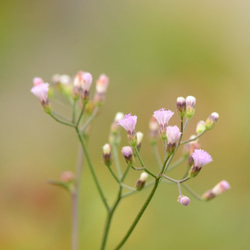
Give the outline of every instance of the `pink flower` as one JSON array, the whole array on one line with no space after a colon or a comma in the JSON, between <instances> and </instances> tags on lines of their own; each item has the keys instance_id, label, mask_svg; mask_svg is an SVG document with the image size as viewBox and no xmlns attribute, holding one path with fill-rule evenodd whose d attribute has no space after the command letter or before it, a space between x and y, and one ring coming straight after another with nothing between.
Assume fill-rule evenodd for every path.
<instances>
[{"instance_id":1,"label":"pink flower","mask_svg":"<svg viewBox=\"0 0 250 250\"><path fill-rule=\"evenodd\" d=\"M164 108L160 108L162 109L155 111L153 115L156 119L157 120L160 127L160 131L163 136L164 132L165 134L166 128L171 117L173 116L174 112L173 112L169 110L165 110Z\"/></svg>"},{"instance_id":2,"label":"pink flower","mask_svg":"<svg viewBox=\"0 0 250 250\"><path fill-rule=\"evenodd\" d=\"M43 106L44 106L48 105L49 101L48 97L49 85L48 83L41 83L32 87L31 91L38 99Z\"/></svg>"},{"instance_id":3,"label":"pink flower","mask_svg":"<svg viewBox=\"0 0 250 250\"><path fill-rule=\"evenodd\" d=\"M205 165L211 162L212 162L212 157L205 151L201 149L196 149L192 155L192 157L194 161L194 166L198 168L202 168Z\"/></svg>"},{"instance_id":4,"label":"pink flower","mask_svg":"<svg viewBox=\"0 0 250 250\"><path fill-rule=\"evenodd\" d=\"M74 80L74 86L73 93L74 97L78 97L80 93L82 99L86 99L88 97L90 89L90 87L92 83L92 76L90 73L86 72L79 71Z\"/></svg>"},{"instance_id":5,"label":"pink flower","mask_svg":"<svg viewBox=\"0 0 250 250\"><path fill-rule=\"evenodd\" d=\"M190 198L186 196L182 195L180 195L177 200L179 203L185 206L188 206L190 202Z\"/></svg>"},{"instance_id":6,"label":"pink flower","mask_svg":"<svg viewBox=\"0 0 250 250\"><path fill-rule=\"evenodd\" d=\"M96 92L100 93L98 94L102 94L106 93L107 88L109 83L109 78L104 74L100 75L100 76L96 83Z\"/></svg>"},{"instance_id":7,"label":"pink flower","mask_svg":"<svg viewBox=\"0 0 250 250\"><path fill-rule=\"evenodd\" d=\"M223 180L217 184L212 190L212 192L216 195L224 193L224 192L230 188L230 184L225 180Z\"/></svg>"},{"instance_id":8,"label":"pink flower","mask_svg":"<svg viewBox=\"0 0 250 250\"><path fill-rule=\"evenodd\" d=\"M167 138L168 144L176 145L178 142L180 138L181 134L181 133L178 127L176 126L168 126L167 129L166 134L167 132Z\"/></svg>"},{"instance_id":9,"label":"pink flower","mask_svg":"<svg viewBox=\"0 0 250 250\"><path fill-rule=\"evenodd\" d=\"M128 165L131 166L133 165L133 157L134 159L133 155L133 151L131 147L130 146L126 146L122 148L122 153Z\"/></svg>"},{"instance_id":10,"label":"pink flower","mask_svg":"<svg viewBox=\"0 0 250 250\"><path fill-rule=\"evenodd\" d=\"M131 136L135 135L135 126L137 122L137 116L133 116L130 114L126 114L128 115L124 115L124 117L118 121L118 124L121 126L127 131L128 135L132 135Z\"/></svg>"},{"instance_id":11,"label":"pink flower","mask_svg":"<svg viewBox=\"0 0 250 250\"><path fill-rule=\"evenodd\" d=\"M34 79L33 77L33 86L36 86L42 83L44 83L43 79L39 77L35 77Z\"/></svg>"}]
</instances>

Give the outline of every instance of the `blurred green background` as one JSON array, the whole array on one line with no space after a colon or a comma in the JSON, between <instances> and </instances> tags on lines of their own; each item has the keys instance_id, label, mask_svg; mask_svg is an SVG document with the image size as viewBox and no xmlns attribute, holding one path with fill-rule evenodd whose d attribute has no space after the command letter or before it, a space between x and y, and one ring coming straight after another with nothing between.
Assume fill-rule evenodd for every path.
<instances>
[{"instance_id":1,"label":"blurred green background","mask_svg":"<svg viewBox=\"0 0 250 250\"><path fill-rule=\"evenodd\" d=\"M250 28L249 1L238 0L218 1L193 1L177 0L133 1L93 0L85 1L61 0L27 1L1 0L0 5L0 110L1 118L0 143L0 249L31 250L70 249L70 198L67 193L46 183L47 178L58 179L62 171L75 169L78 144L74 130L58 124L43 112L38 102L30 92L33 76L39 76L50 83L53 73L65 73L73 75L80 69L91 72L96 80L100 73L106 73L110 78L110 84L105 105L92 130L92 136L89 142L89 149L103 187L111 202L117 185L101 162L102 146L107 141L110 125L117 110L138 115L137 129L147 134L149 119L154 110L163 107L174 110L176 97L191 95L197 97L197 109L187 131L190 135L194 133L196 123L216 110L221 116L215 128L200 139L202 147L212 155L214 162L205 168L200 175L188 184L201 194L223 179L229 180L232 189L209 203L199 202L193 198L189 207L182 207L176 201L178 193L176 185L162 185L133 234L123 249L249 249L249 228L250 221L248 144L249 140L249 102ZM98 249L104 225L105 211L92 180L88 168L84 166L82 185L80 215L80 249ZM150 190L146 190L123 201L114 218L107 249L113 249L126 231ZM154 170L155 160L145 135L142 152L143 160ZM139 173L132 173L127 182L133 185ZM172 173L172 177L180 177L184 169ZM171 123L179 122L176 114ZM124 136L122 146L127 144Z\"/></svg>"}]
</instances>

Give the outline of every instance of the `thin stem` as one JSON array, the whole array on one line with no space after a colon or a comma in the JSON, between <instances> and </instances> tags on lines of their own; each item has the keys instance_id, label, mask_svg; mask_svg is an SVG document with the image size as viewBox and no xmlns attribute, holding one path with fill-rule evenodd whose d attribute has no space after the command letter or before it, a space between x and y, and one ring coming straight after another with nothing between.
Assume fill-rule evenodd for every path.
<instances>
[{"instance_id":1,"label":"thin stem","mask_svg":"<svg viewBox=\"0 0 250 250\"><path fill-rule=\"evenodd\" d=\"M163 174L161 176L166 179L175 183L182 183L190 179L190 177L186 177L186 178L180 180L176 180L170 177Z\"/></svg>"},{"instance_id":2,"label":"thin stem","mask_svg":"<svg viewBox=\"0 0 250 250\"><path fill-rule=\"evenodd\" d=\"M71 122L71 120L64 116L54 111L52 112L54 116L58 116L57 117L69 122Z\"/></svg>"},{"instance_id":3,"label":"thin stem","mask_svg":"<svg viewBox=\"0 0 250 250\"><path fill-rule=\"evenodd\" d=\"M183 133L185 131L190 120L189 118L186 118L185 124L183 129Z\"/></svg>"},{"instance_id":4,"label":"thin stem","mask_svg":"<svg viewBox=\"0 0 250 250\"><path fill-rule=\"evenodd\" d=\"M159 153L158 149L156 144L154 144L153 146L152 144L153 151L157 161L157 163L160 169L161 169L162 163Z\"/></svg>"},{"instance_id":5,"label":"thin stem","mask_svg":"<svg viewBox=\"0 0 250 250\"><path fill-rule=\"evenodd\" d=\"M84 124L82 128L81 127L80 131L84 131L88 126L91 122L96 116L99 109L99 107L96 107L93 112L91 116L89 118Z\"/></svg>"},{"instance_id":6,"label":"thin stem","mask_svg":"<svg viewBox=\"0 0 250 250\"><path fill-rule=\"evenodd\" d=\"M115 162L116 168L119 178L123 177L122 176L122 174L119 158L117 148L117 144L115 143L112 144L112 149L113 157Z\"/></svg>"},{"instance_id":7,"label":"thin stem","mask_svg":"<svg viewBox=\"0 0 250 250\"><path fill-rule=\"evenodd\" d=\"M132 191L138 191L136 189L129 186L123 183L121 183L121 186Z\"/></svg>"},{"instance_id":8,"label":"thin stem","mask_svg":"<svg viewBox=\"0 0 250 250\"><path fill-rule=\"evenodd\" d=\"M183 183L182 182L182 186L191 194L196 198L199 200L203 200L203 198L196 193L189 187L187 185Z\"/></svg>"},{"instance_id":9,"label":"thin stem","mask_svg":"<svg viewBox=\"0 0 250 250\"><path fill-rule=\"evenodd\" d=\"M103 192L98 179L94 168L91 161L86 147L85 142L81 135L79 130L77 126L76 129L76 131L82 146L83 151L85 156L93 178L99 193L106 209L109 210L109 206Z\"/></svg>"},{"instance_id":10,"label":"thin stem","mask_svg":"<svg viewBox=\"0 0 250 250\"><path fill-rule=\"evenodd\" d=\"M180 182L178 182L178 185L179 195L182 195Z\"/></svg>"},{"instance_id":11,"label":"thin stem","mask_svg":"<svg viewBox=\"0 0 250 250\"><path fill-rule=\"evenodd\" d=\"M83 101L83 105L80 113L77 121L75 127L78 127L84 112L87 102L88 101Z\"/></svg>"},{"instance_id":12,"label":"thin stem","mask_svg":"<svg viewBox=\"0 0 250 250\"><path fill-rule=\"evenodd\" d=\"M137 171L143 170L147 169L145 167L137 168L133 166L131 168Z\"/></svg>"},{"instance_id":13,"label":"thin stem","mask_svg":"<svg viewBox=\"0 0 250 250\"><path fill-rule=\"evenodd\" d=\"M78 248L78 220L79 222L78 215L79 217L78 212L79 195L80 189L80 178L82 173L83 157L83 152L81 147L79 147L77 164L76 169L76 181L75 188L74 192L71 193L72 199L72 250L77 250Z\"/></svg>"},{"instance_id":14,"label":"thin stem","mask_svg":"<svg viewBox=\"0 0 250 250\"><path fill-rule=\"evenodd\" d=\"M156 175L155 175L148 170L145 166L138 150L136 146L133 147L135 151L141 165L144 169L145 173L146 172L153 177L156 178Z\"/></svg>"},{"instance_id":15,"label":"thin stem","mask_svg":"<svg viewBox=\"0 0 250 250\"><path fill-rule=\"evenodd\" d=\"M72 122L75 123L76 107L76 103L77 103L75 99L73 102L72 116Z\"/></svg>"},{"instance_id":16,"label":"thin stem","mask_svg":"<svg viewBox=\"0 0 250 250\"><path fill-rule=\"evenodd\" d=\"M108 168L115 180L119 185L120 183L120 181L117 177L113 171L110 166Z\"/></svg>"},{"instance_id":17,"label":"thin stem","mask_svg":"<svg viewBox=\"0 0 250 250\"><path fill-rule=\"evenodd\" d=\"M191 139L183 141L180 143L182 145L196 140L200 137L206 132L208 131L206 130L203 131L203 132L199 134L195 137Z\"/></svg>"},{"instance_id":18,"label":"thin stem","mask_svg":"<svg viewBox=\"0 0 250 250\"><path fill-rule=\"evenodd\" d=\"M167 145L166 140L163 140L164 152L164 162L166 160L167 156Z\"/></svg>"},{"instance_id":19,"label":"thin stem","mask_svg":"<svg viewBox=\"0 0 250 250\"><path fill-rule=\"evenodd\" d=\"M71 123L65 122L58 119L54 114L54 112L48 114L53 118L53 119L62 124L70 127L75 127L75 125Z\"/></svg>"},{"instance_id":20,"label":"thin stem","mask_svg":"<svg viewBox=\"0 0 250 250\"><path fill-rule=\"evenodd\" d=\"M171 171L173 169L178 166L182 163L187 159L187 156L182 156L182 157L171 165L169 167L167 172Z\"/></svg>"},{"instance_id":21,"label":"thin stem","mask_svg":"<svg viewBox=\"0 0 250 250\"><path fill-rule=\"evenodd\" d=\"M147 199L139 212L136 217L129 229L128 231L122 240L115 249L117 250L121 249L121 248L127 240L133 231L138 222L148 206L154 195L159 183L160 178L156 178L158 179L155 179L155 183L152 190L151 191Z\"/></svg>"}]
</instances>

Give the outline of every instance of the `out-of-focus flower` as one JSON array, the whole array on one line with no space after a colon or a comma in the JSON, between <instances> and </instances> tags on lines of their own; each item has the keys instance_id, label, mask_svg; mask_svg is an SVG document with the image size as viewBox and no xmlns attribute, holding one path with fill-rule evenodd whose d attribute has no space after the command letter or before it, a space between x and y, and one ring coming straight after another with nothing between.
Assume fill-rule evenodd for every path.
<instances>
[{"instance_id":1,"label":"out-of-focus flower","mask_svg":"<svg viewBox=\"0 0 250 250\"><path fill-rule=\"evenodd\" d=\"M191 118L194 114L195 112L196 98L192 96L188 96L187 98L186 96L186 116L187 118Z\"/></svg>"},{"instance_id":2,"label":"out-of-focus flower","mask_svg":"<svg viewBox=\"0 0 250 250\"><path fill-rule=\"evenodd\" d=\"M181 205L188 206L190 202L190 198L186 196L182 195L180 195L177 200Z\"/></svg>"},{"instance_id":3,"label":"out-of-focus flower","mask_svg":"<svg viewBox=\"0 0 250 250\"><path fill-rule=\"evenodd\" d=\"M180 116L180 117L184 117L186 113L186 102L185 98L181 97L178 97L177 99L176 106L177 104L177 109Z\"/></svg>"},{"instance_id":4,"label":"out-of-focus flower","mask_svg":"<svg viewBox=\"0 0 250 250\"><path fill-rule=\"evenodd\" d=\"M142 172L144 173L141 173L140 178L137 180L136 185L136 189L139 191L143 188L148 177L148 174L146 172Z\"/></svg>"},{"instance_id":5,"label":"out-of-focus flower","mask_svg":"<svg viewBox=\"0 0 250 250\"><path fill-rule=\"evenodd\" d=\"M215 124L218 120L219 116L219 114L215 112L213 112L206 121L205 124L206 131L207 130L209 130L213 128Z\"/></svg>"},{"instance_id":6,"label":"out-of-focus flower","mask_svg":"<svg viewBox=\"0 0 250 250\"><path fill-rule=\"evenodd\" d=\"M112 163L111 154L111 145L109 144L105 144L103 147L103 159L106 166L110 167Z\"/></svg>"}]
</instances>

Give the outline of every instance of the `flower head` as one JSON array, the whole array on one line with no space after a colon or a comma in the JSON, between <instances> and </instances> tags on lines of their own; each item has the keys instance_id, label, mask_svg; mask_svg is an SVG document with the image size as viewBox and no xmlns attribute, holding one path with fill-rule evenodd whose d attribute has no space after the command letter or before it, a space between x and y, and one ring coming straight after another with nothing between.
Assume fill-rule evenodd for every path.
<instances>
[{"instance_id":1,"label":"flower head","mask_svg":"<svg viewBox=\"0 0 250 250\"><path fill-rule=\"evenodd\" d=\"M198 122L196 128L196 133L199 134L205 131L206 127L205 129L205 122L202 120Z\"/></svg>"},{"instance_id":2,"label":"flower head","mask_svg":"<svg viewBox=\"0 0 250 250\"><path fill-rule=\"evenodd\" d=\"M36 86L42 83L44 83L43 79L39 77L35 77L34 79L33 77L33 86Z\"/></svg>"},{"instance_id":3,"label":"flower head","mask_svg":"<svg viewBox=\"0 0 250 250\"><path fill-rule=\"evenodd\" d=\"M170 154L171 153L174 151L179 140L181 135L181 133L178 127L176 126L168 126L167 129L166 133L167 135L167 148L168 146L167 150Z\"/></svg>"},{"instance_id":4,"label":"flower head","mask_svg":"<svg viewBox=\"0 0 250 250\"><path fill-rule=\"evenodd\" d=\"M105 96L109 82L109 78L104 74L101 74L99 78L96 83L96 92L94 98L94 102L100 105L101 105L105 98Z\"/></svg>"},{"instance_id":5,"label":"flower head","mask_svg":"<svg viewBox=\"0 0 250 250\"><path fill-rule=\"evenodd\" d=\"M149 135L150 141L152 144L156 144L159 133L159 126L157 121L155 117L153 116L152 116L149 123Z\"/></svg>"},{"instance_id":6,"label":"flower head","mask_svg":"<svg viewBox=\"0 0 250 250\"><path fill-rule=\"evenodd\" d=\"M110 167L112 162L111 155L111 145L109 144L105 144L103 147L103 159L106 166Z\"/></svg>"},{"instance_id":7,"label":"flower head","mask_svg":"<svg viewBox=\"0 0 250 250\"><path fill-rule=\"evenodd\" d=\"M142 174L141 172L140 178L137 180L136 185L136 189L139 191L143 188L147 179L149 175L145 172L144 172Z\"/></svg>"},{"instance_id":8,"label":"flower head","mask_svg":"<svg viewBox=\"0 0 250 250\"><path fill-rule=\"evenodd\" d=\"M185 98L182 97L178 97L177 100L176 104L178 112L181 117L185 117L184 116L186 112L186 102Z\"/></svg>"},{"instance_id":9,"label":"flower head","mask_svg":"<svg viewBox=\"0 0 250 250\"><path fill-rule=\"evenodd\" d=\"M83 100L87 98L88 98L89 93L91 84L92 84L92 76L90 73L86 72L83 72L81 71L75 76L74 81L74 86L73 93L74 97L78 97L80 95Z\"/></svg>"},{"instance_id":10,"label":"flower head","mask_svg":"<svg viewBox=\"0 0 250 250\"><path fill-rule=\"evenodd\" d=\"M230 184L225 180L223 180L219 182L212 190L212 192L216 195L222 194L223 193L227 190L230 189Z\"/></svg>"},{"instance_id":11,"label":"flower head","mask_svg":"<svg viewBox=\"0 0 250 250\"><path fill-rule=\"evenodd\" d=\"M51 111L49 105L48 93L49 89L49 84L47 83L40 83L40 84L33 86L31 89L32 94L34 94L38 99L42 105L44 109L46 112L50 112Z\"/></svg>"},{"instance_id":12,"label":"flower head","mask_svg":"<svg viewBox=\"0 0 250 250\"><path fill-rule=\"evenodd\" d=\"M131 147L130 146L126 146L122 148L122 153L128 165L131 166L133 165L133 151Z\"/></svg>"},{"instance_id":13,"label":"flower head","mask_svg":"<svg viewBox=\"0 0 250 250\"><path fill-rule=\"evenodd\" d=\"M70 171L64 171L66 172L62 172L61 177L61 181L64 182L70 182L74 180L74 174Z\"/></svg>"},{"instance_id":14,"label":"flower head","mask_svg":"<svg viewBox=\"0 0 250 250\"><path fill-rule=\"evenodd\" d=\"M188 206L190 202L190 198L186 196L182 195L180 195L177 200L181 205Z\"/></svg>"},{"instance_id":15,"label":"flower head","mask_svg":"<svg viewBox=\"0 0 250 250\"><path fill-rule=\"evenodd\" d=\"M218 121L219 117L219 114L215 112L213 112L206 121L205 124L206 131L207 130L212 129L217 121Z\"/></svg>"},{"instance_id":16,"label":"flower head","mask_svg":"<svg viewBox=\"0 0 250 250\"><path fill-rule=\"evenodd\" d=\"M130 114L126 114L128 115L124 115L124 117L122 119L118 120L118 124L124 128L127 132L128 138L130 143L134 145L135 144L136 146L136 139L135 126L137 122L137 116L133 116Z\"/></svg>"},{"instance_id":17,"label":"flower head","mask_svg":"<svg viewBox=\"0 0 250 250\"><path fill-rule=\"evenodd\" d=\"M205 151L201 149L195 149L193 154L192 155L192 156L194 163L189 172L189 176L191 177L195 177L200 171L203 166L211 162L212 162L212 157Z\"/></svg>"},{"instance_id":18,"label":"flower head","mask_svg":"<svg viewBox=\"0 0 250 250\"><path fill-rule=\"evenodd\" d=\"M158 122L160 128L160 132L163 137L165 137L162 139L166 139L165 136L166 128L168 124L169 120L170 120L174 113L175 112L169 111L171 110L166 110L163 108L161 108L161 109L154 112L153 116L155 117Z\"/></svg>"}]
</instances>

